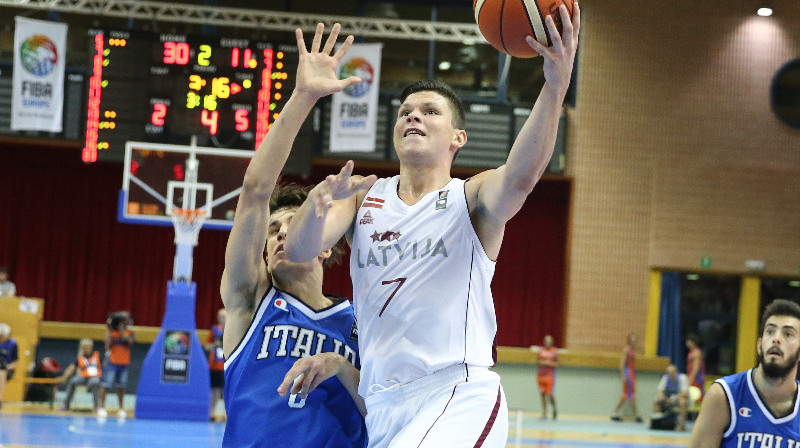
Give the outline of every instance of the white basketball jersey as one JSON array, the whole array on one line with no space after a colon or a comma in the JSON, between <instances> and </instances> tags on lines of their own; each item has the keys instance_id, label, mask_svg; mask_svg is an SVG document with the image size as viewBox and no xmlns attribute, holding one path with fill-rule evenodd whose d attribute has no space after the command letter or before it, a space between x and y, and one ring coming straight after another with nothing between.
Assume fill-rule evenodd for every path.
<instances>
[{"instance_id":1,"label":"white basketball jersey","mask_svg":"<svg viewBox=\"0 0 800 448\"><path fill-rule=\"evenodd\" d=\"M406 383L449 366L460 363L488 367L493 365L493 347L496 330L495 312L490 286L496 264L486 254L470 221L463 180L453 179L441 189L428 193L416 204L409 206L399 198L397 191L399 176L378 180L367 193L356 215L351 251L350 269L354 291L354 306L359 332L359 349L362 361L359 392L362 397L370 396L370 387L377 384L386 388L398 383Z\"/></svg>"}]
</instances>

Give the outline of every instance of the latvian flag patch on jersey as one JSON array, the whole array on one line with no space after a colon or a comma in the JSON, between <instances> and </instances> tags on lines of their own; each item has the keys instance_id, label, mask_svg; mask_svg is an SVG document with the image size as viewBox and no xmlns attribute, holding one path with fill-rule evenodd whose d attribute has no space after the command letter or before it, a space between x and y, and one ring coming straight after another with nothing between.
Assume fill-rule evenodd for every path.
<instances>
[{"instance_id":1,"label":"latvian flag patch on jersey","mask_svg":"<svg viewBox=\"0 0 800 448\"><path fill-rule=\"evenodd\" d=\"M382 208L385 201L382 199L370 197L366 197L362 205L364 207Z\"/></svg>"}]
</instances>

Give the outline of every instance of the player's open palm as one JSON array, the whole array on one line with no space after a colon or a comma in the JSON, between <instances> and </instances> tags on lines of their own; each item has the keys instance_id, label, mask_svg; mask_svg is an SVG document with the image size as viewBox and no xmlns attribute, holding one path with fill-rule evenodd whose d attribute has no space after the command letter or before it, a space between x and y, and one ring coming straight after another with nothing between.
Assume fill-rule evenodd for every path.
<instances>
[{"instance_id":1,"label":"player's open palm","mask_svg":"<svg viewBox=\"0 0 800 448\"><path fill-rule=\"evenodd\" d=\"M348 36L343 44L335 54L331 55L334 48L341 28L340 24L335 24L323 48L322 39L325 25L318 23L310 51L307 50L302 31L297 29L296 34L299 57L299 62L296 80L296 90L310 95L317 99L342 90L351 85L361 82L360 78L353 76L342 80L338 79L336 68L341 60L352 45L353 36Z\"/></svg>"},{"instance_id":2,"label":"player's open palm","mask_svg":"<svg viewBox=\"0 0 800 448\"><path fill-rule=\"evenodd\" d=\"M551 87L564 94L568 88L574 63L578 42L580 27L580 9L578 2L574 2L573 15L570 19L567 7L563 5L559 6L558 14L560 14L563 34L559 34L553 17L548 15L545 20L545 24L551 37L552 46L546 47L529 35L525 41L544 58L543 67L545 79Z\"/></svg>"},{"instance_id":3,"label":"player's open palm","mask_svg":"<svg viewBox=\"0 0 800 448\"><path fill-rule=\"evenodd\" d=\"M317 217L321 217L325 215L328 209L332 207L334 200L339 200L348 198L360 191L369 189L375 183L377 178L374 174L366 177L356 176L352 176L354 164L352 160L349 160L337 175L329 175L309 193L309 199L313 201Z\"/></svg>"}]
</instances>

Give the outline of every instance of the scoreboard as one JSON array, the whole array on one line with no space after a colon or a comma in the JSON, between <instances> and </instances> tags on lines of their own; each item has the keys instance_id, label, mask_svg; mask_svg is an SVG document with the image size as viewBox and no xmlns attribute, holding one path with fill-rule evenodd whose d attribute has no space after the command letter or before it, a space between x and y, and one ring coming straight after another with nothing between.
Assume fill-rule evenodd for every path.
<instances>
[{"instance_id":1,"label":"scoreboard","mask_svg":"<svg viewBox=\"0 0 800 448\"><path fill-rule=\"evenodd\" d=\"M92 29L89 33L90 57L85 142L82 154L83 162L123 160L126 140L187 145L195 135L200 146L254 150L266 134L294 88L298 56L296 46L237 38L223 38L125 31L111 31Z\"/></svg>"}]
</instances>

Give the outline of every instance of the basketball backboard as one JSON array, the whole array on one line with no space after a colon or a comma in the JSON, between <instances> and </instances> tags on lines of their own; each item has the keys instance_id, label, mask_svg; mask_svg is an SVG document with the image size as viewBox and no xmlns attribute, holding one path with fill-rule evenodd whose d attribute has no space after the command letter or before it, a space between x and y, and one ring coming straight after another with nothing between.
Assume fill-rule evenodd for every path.
<instances>
[{"instance_id":1,"label":"basketball backboard","mask_svg":"<svg viewBox=\"0 0 800 448\"><path fill-rule=\"evenodd\" d=\"M122 189L119 196L118 221L126 223L173 226L172 209L200 209L205 211L206 220L202 228L217 229L228 229L232 227L234 215L245 172L254 152L247 150L237 150L128 141L126 146Z\"/></svg>"}]
</instances>

